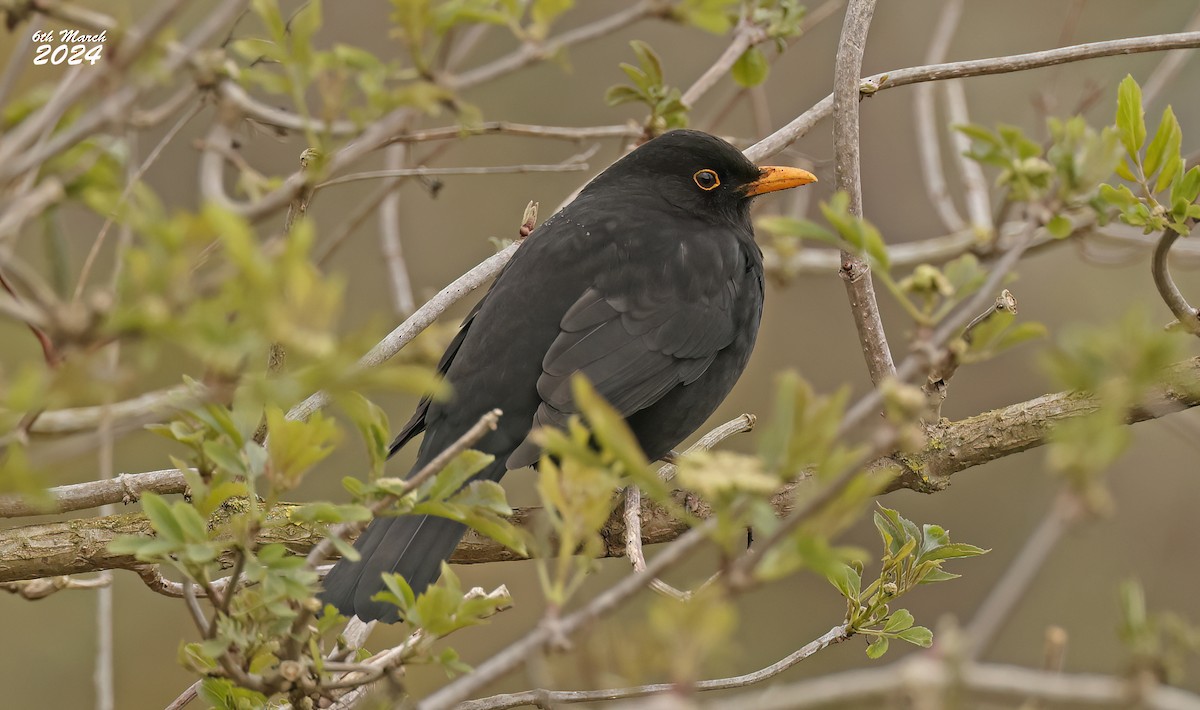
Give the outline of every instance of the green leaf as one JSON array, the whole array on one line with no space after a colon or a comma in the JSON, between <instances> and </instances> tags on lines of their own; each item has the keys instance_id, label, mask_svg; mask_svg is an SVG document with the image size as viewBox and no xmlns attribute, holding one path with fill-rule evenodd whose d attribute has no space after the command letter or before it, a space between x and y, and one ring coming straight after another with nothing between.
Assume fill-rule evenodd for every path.
<instances>
[{"instance_id":1,"label":"green leaf","mask_svg":"<svg viewBox=\"0 0 1200 710\"><path fill-rule=\"evenodd\" d=\"M837 235L814 222L810 220L783 216L767 216L757 220L758 227L778 236L792 237L816 241L840 248L843 244Z\"/></svg>"},{"instance_id":2,"label":"green leaf","mask_svg":"<svg viewBox=\"0 0 1200 710\"><path fill-rule=\"evenodd\" d=\"M769 64L763 52L758 47L750 47L737 59L731 69L731 74L734 80L740 85L747 88L759 85L766 79L769 71Z\"/></svg>"},{"instance_id":3,"label":"green leaf","mask_svg":"<svg viewBox=\"0 0 1200 710\"><path fill-rule=\"evenodd\" d=\"M574 4L574 0L534 0L530 13L535 26L540 34L544 37L546 29L563 13L570 9Z\"/></svg>"},{"instance_id":4,"label":"green leaf","mask_svg":"<svg viewBox=\"0 0 1200 710\"><path fill-rule=\"evenodd\" d=\"M1056 239L1063 239L1071 235L1072 229L1072 223L1070 219L1062 214L1053 216L1045 225L1048 232Z\"/></svg>"},{"instance_id":5,"label":"green leaf","mask_svg":"<svg viewBox=\"0 0 1200 710\"><path fill-rule=\"evenodd\" d=\"M877 659L881 657L887 652L889 644L888 638L883 636L877 636L868 646L866 650L867 656L872 659Z\"/></svg>"},{"instance_id":6,"label":"green leaf","mask_svg":"<svg viewBox=\"0 0 1200 710\"><path fill-rule=\"evenodd\" d=\"M1102 184L1099 191L1100 197L1109 204L1120 209L1124 209L1132 206L1138 203L1138 199L1127 186L1123 185L1116 187L1106 184ZM1200 173L1196 184L1200 185Z\"/></svg>"},{"instance_id":7,"label":"green leaf","mask_svg":"<svg viewBox=\"0 0 1200 710\"><path fill-rule=\"evenodd\" d=\"M638 59L640 65L650 82L652 86L662 86L664 77L660 59L648 44L640 40L634 40L629 43Z\"/></svg>"},{"instance_id":8,"label":"green leaf","mask_svg":"<svg viewBox=\"0 0 1200 710\"><path fill-rule=\"evenodd\" d=\"M889 633L901 632L909 629L913 626L914 620L912 614L905 609L900 609L893 612L889 617L884 627L884 632Z\"/></svg>"},{"instance_id":9,"label":"green leaf","mask_svg":"<svg viewBox=\"0 0 1200 710\"><path fill-rule=\"evenodd\" d=\"M642 94L632 87L624 85L615 85L609 87L606 91L604 99L608 106L615 106L627 103L642 101Z\"/></svg>"},{"instance_id":10,"label":"green leaf","mask_svg":"<svg viewBox=\"0 0 1200 710\"><path fill-rule=\"evenodd\" d=\"M898 634L899 638L907 642L923 648L928 648L932 645L933 639L933 635L930 629L922 626L914 626L903 631Z\"/></svg>"},{"instance_id":11,"label":"green leaf","mask_svg":"<svg viewBox=\"0 0 1200 710\"><path fill-rule=\"evenodd\" d=\"M965 543L947 543L936 548L921 556L921 561L928 561L972 557L986 554L989 550Z\"/></svg>"},{"instance_id":12,"label":"green leaf","mask_svg":"<svg viewBox=\"0 0 1200 710\"><path fill-rule=\"evenodd\" d=\"M1200 195L1200 166L1192 166L1183 176L1181 180L1172 187L1171 197L1172 201L1182 200L1189 204L1195 202Z\"/></svg>"},{"instance_id":13,"label":"green leaf","mask_svg":"<svg viewBox=\"0 0 1200 710\"><path fill-rule=\"evenodd\" d=\"M322 24L322 9L320 0L308 0L292 17L288 25L291 35L291 45L299 58L301 52L307 53L310 49L313 37Z\"/></svg>"},{"instance_id":14,"label":"green leaf","mask_svg":"<svg viewBox=\"0 0 1200 710\"><path fill-rule=\"evenodd\" d=\"M154 529L158 535L166 540L177 543L184 543L186 539L183 527L177 519L169 504L159 495L152 493L144 493L141 498L142 506Z\"/></svg>"},{"instance_id":15,"label":"green leaf","mask_svg":"<svg viewBox=\"0 0 1200 710\"><path fill-rule=\"evenodd\" d=\"M961 575L944 571L935 567L930 567L919 579L918 584L930 584L938 582L947 581L961 577Z\"/></svg>"},{"instance_id":16,"label":"green leaf","mask_svg":"<svg viewBox=\"0 0 1200 710\"><path fill-rule=\"evenodd\" d=\"M1136 160L1140 150L1145 141L1146 132L1140 87L1131 75L1127 75L1120 85L1118 91L1118 104L1115 122L1126 150L1130 157Z\"/></svg>"},{"instance_id":17,"label":"green leaf","mask_svg":"<svg viewBox=\"0 0 1200 710\"><path fill-rule=\"evenodd\" d=\"M1166 156L1162 170L1155 184L1155 192L1161 192L1169 186L1182 168L1183 164L1182 158L1178 152L1178 145L1176 145L1175 152L1171 153Z\"/></svg>"},{"instance_id":18,"label":"green leaf","mask_svg":"<svg viewBox=\"0 0 1200 710\"><path fill-rule=\"evenodd\" d=\"M1126 158L1121 160L1116 164L1115 169L1116 174L1123 179L1132 182L1136 182L1137 179L1130 165L1130 159Z\"/></svg>"},{"instance_id":19,"label":"green leaf","mask_svg":"<svg viewBox=\"0 0 1200 710\"><path fill-rule=\"evenodd\" d=\"M841 563L833 566L826 574L828 581L847 599L857 603L860 595L861 583L861 576L855 569L845 563Z\"/></svg>"},{"instance_id":20,"label":"green leaf","mask_svg":"<svg viewBox=\"0 0 1200 710\"><path fill-rule=\"evenodd\" d=\"M1144 167L1147 178L1153 176L1160 166L1165 166L1170 157L1179 155L1182 138L1180 126L1171 106L1167 106L1164 112L1157 130L1146 151Z\"/></svg>"},{"instance_id":21,"label":"green leaf","mask_svg":"<svg viewBox=\"0 0 1200 710\"><path fill-rule=\"evenodd\" d=\"M951 127L955 130L965 135L973 140L997 147L1001 146L999 138L994 135L992 131L978 124L958 124Z\"/></svg>"}]
</instances>

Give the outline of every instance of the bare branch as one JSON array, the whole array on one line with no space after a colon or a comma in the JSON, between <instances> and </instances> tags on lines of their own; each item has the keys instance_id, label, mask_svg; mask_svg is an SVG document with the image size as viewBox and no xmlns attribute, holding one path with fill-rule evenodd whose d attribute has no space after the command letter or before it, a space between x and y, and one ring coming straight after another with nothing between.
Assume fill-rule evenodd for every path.
<instances>
[{"instance_id":1,"label":"bare branch","mask_svg":"<svg viewBox=\"0 0 1200 710\"><path fill-rule=\"evenodd\" d=\"M134 83L123 86L37 149L28 151L0 162L0 180L7 180L25 173L33 167L41 164L113 121L127 115L130 107L149 90L150 86ZM181 45L172 44L167 59L161 69L164 75L171 76L185 63L194 57L197 50L243 9L246 0L227 0L206 16ZM59 17L71 25L115 31L116 23L110 18L92 12L75 23L62 9L69 6L47 0L38 0L37 9L47 15ZM152 36L131 31L128 36L137 40L131 41L128 49L123 42L120 54L123 62L131 62L146 48ZM87 72L87 78L79 83L77 89L73 89L69 98L72 103L86 92L94 83L112 75L107 72ZM18 127L45 125L30 117ZM10 142L10 135L0 147L0 154L19 141ZM173 11L179 2L162 5L162 13ZM160 17L157 11L150 19L156 20Z\"/></svg>"},{"instance_id":2,"label":"bare branch","mask_svg":"<svg viewBox=\"0 0 1200 710\"><path fill-rule=\"evenodd\" d=\"M989 184L979 163L969 157L968 153L971 147L971 141L966 135L958 131L953 131L950 136L963 186L971 228L979 233L990 237L994 235L994 229L990 199ZM952 125L964 125L970 122L963 82L959 80L952 80L945 83L945 88L948 117Z\"/></svg>"},{"instance_id":3,"label":"bare branch","mask_svg":"<svg viewBox=\"0 0 1200 710\"><path fill-rule=\"evenodd\" d=\"M762 682L775 676L820 651L848 639L854 633L840 624L803 647L774 663L751 673L719 679L703 680L687 686L671 683L654 684L632 687L582 691L570 691L539 689L515 693L498 695L464 702L458 706L458 710L504 710L525 705L548 707L558 704L565 704L645 697L669 692L723 690L744 687Z\"/></svg>"},{"instance_id":4,"label":"bare branch","mask_svg":"<svg viewBox=\"0 0 1200 710\"><path fill-rule=\"evenodd\" d=\"M608 35L640 20L664 12L666 5L660 0L643 0L628 8L606 15L591 23L565 32L559 36L542 42L528 41L515 51L488 63L457 75L446 77L445 82L451 89L460 90L484 83L503 75L550 57L571 46Z\"/></svg>"},{"instance_id":5,"label":"bare branch","mask_svg":"<svg viewBox=\"0 0 1200 710\"><path fill-rule=\"evenodd\" d=\"M203 109L204 104L198 101L190 111L186 112L164 135L129 179L126 186L111 213L106 219L86 257L80 273L72 300L78 301L81 297L96 258L108 232L116 218L116 213L126 202L140 179L155 162L165 147L171 142L193 117Z\"/></svg>"},{"instance_id":6,"label":"bare branch","mask_svg":"<svg viewBox=\"0 0 1200 710\"><path fill-rule=\"evenodd\" d=\"M1098 399L1075 392L1057 392L953 422L942 422L928 429L928 446L918 454L879 458L868 466L869 475L888 477L887 492L904 488L929 493L945 489L954 474L997 459L1043 445L1052 429L1060 422L1095 412L1100 405ZM143 514L125 514L110 517L18 527L0 531L0 582L137 566L137 560L109 552L106 545L120 535L153 535L152 529ZM1178 363L1164 371L1165 384L1128 414L1127 423L1145 421L1200 405L1200 356ZM305 553L326 536L324 530L296 524L288 517L289 505L274 509L258 539L260 545L279 543L296 553ZM641 512L643 543L656 544L676 539L687 530L687 524L673 518L665 508L646 501ZM468 532L450 562L465 564L522 559L516 553L473 531ZM615 511L605 527L603 557L617 557L625 554L621 511ZM517 526L537 530L540 508L516 508L511 521ZM777 513L785 516L794 510L792 491L801 481L780 491L771 501ZM707 518L711 511L702 502L693 511L698 518Z\"/></svg>"},{"instance_id":7,"label":"bare branch","mask_svg":"<svg viewBox=\"0 0 1200 710\"><path fill-rule=\"evenodd\" d=\"M683 534L648 563L645 571L627 576L588 602L579 610L561 618L545 619L522 637L480 664L470 673L452 682L420 701L416 706L417 710L448 710L490 684L511 670L521 666L549 641L570 636L582 626L610 613L639 591L654 578L686 557L707 538L707 534L714 521L709 520Z\"/></svg>"},{"instance_id":8,"label":"bare branch","mask_svg":"<svg viewBox=\"0 0 1200 710\"><path fill-rule=\"evenodd\" d=\"M848 212L855 217L863 216L859 152L860 148L858 110L860 98L860 74L867 33L874 10L875 0L849 0L836 59L834 105L834 144L837 182L836 188L849 194ZM847 250L842 250L840 269L872 383L878 386L886 379L895 375L895 368L880 315L869 266L865 259Z\"/></svg>"},{"instance_id":9,"label":"bare branch","mask_svg":"<svg viewBox=\"0 0 1200 710\"><path fill-rule=\"evenodd\" d=\"M690 108L723 77L727 75L734 64L748 49L767 39L765 30L743 18L734 30L732 41L713 64L708 67L703 73L681 96L681 103Z\"/></svg>"},{"instance_id":10,"label":"bare branch","mask_svg":"<svg viewBox=\"0 0 1200 710\"><path fill-rule=\"evenodd\" d=\"M432 168L422 167L388 170L370 171L350 174L328 180L317 185L317 189L350 182L386 178L425 176L505 174L544 172L578 172L588 170L588 164L574 162L563 164L527 164L503 166L480 166Z\"/></svg>"},{"instance_id":11,"label":"bare branch","mask_svg":"<svg viewBox=\"0 0 1200 710\"><path fill-rule=\"evenodd\" d=\"M65 575L28 580L24 580L0 583L0 590L8 592L30 601L43 599L59 591L66 589L99 589L111 586L111 574L103 573L96 577L85 579L80 579Z\"/></svg>"},{"instance_id":12,"label":"bare branch","mask_svg":"<svg viewBox=\"0 0 1200 710\"><path fill-rule=\"evenodd\" d=\"M917 83L1022 71L1108 56L1193 48L1200 47L1200 32L1183 32L1096 42L1022 54L898 69L873 75L862 80L863 93L870 95L878 91ZM780 152L809 131L817 123L833 113L834 97L830 94L785 126L745 151L748 158L756 162Z\"/></svg>"},{"instance_id":13,"label":"bare branch","mask_svg":"<svg viewBox=\"0 0 1200 710\"><path fill-rule=\"evenodd\" d=\"M1160 94L1176 77L1183 66L1192 56L1195 52L1187 51L1170 53L1163 58L1142 85L1143 105L1148 106L1156 100ZM1183 29L1190 32L1200 30L1200 10L1196 11Z\"/></svg>"},{"instance_id":14,"label":"bare branch","mask_svg":"<svg viewBox=\"0 0 1200 710\"><path fill-rule=\"evenodd\" d=\"M622 138L638 138L642 132L640 128L632 124L585 127L568 127L525 124L502 121L492 121L470 126L451 126L413 131L394 136L390 142L403 142L410 143L463 138L470 136L499 134L574 141L611 137Z\"/></svg>"},{"instance_id":15,"label":"bare branch","mask_svg":"<svg viewBox=\"0 0 1200 710\"><path fill-rule=\"evenodd\" d=\"M447 309L463 297L496 275L509 262L521 242L517 242L489 257L444 288L418 309L358 361L357 366L364 369L377 366L390 359L422 331L430 325ZM329 395L323 391L314 394L290 410L287 415L289 419L307 419L311 414L329 403Z\"/></svg>"},{"instance_id":16,"label":"bare branch","mask_svg":"<svg viewBox=\"0 0 1200 710\"><path fill-rule=\"evenodd\" d=\"M183 472L176 468L133 474L121 474L111 479L55 487L46 491L44 507L36 497L30 500L16 494L0 494L0 518L22 517L62 513L100 507L107 504L136 502L144 491L163 495L185 492L187 486Z\"/></svg>"},{"instance_id":17,"label":"bare branch","mask_svg":"<svg viewBox=\"0 0 1200 710\"><path fill-rule=\"evenodd\" d=\"M991 696L997 695L1019 699L1032 699L1098 708L1129 709L1132 688L1126 678L1091 674L1066 674L1007 665L970 663L954 667L927 653L884 667L843 672L774 687L761 692L741 694L704 706L708 710L739 710L750 707L760 710L800 710L894 696L916 688L937 692L957 688ZM1158 686L1138 689L1141 694L1136 696L1145 707L1157 710L1193 710L1200 705L1200 696L1175 688Z\"/></svg>"},{"instance_id":18,"label":"bare branch","mask_svg":"<svg viewBox=\"0 0 1200 710\"><path fill-rule=\"evenodd\" d=\"M1164 301L1181 325L1187 332L1200 336L1200 311L1190 305L1171 277L1168 265L1168 255L1171 247L1178 238L1178 233L1170 229L1165 229L1155 250L1151 266L1154 283Z\"/></svg>"},{"instance_id":19,"label":"bare branch","mask_svg":"<svg viewBox=\"0 0 1200 710\"><path fill-rule=\"evenodd\" d=\"M973 660L979 658L992 642L1062 537L1081 517L1083 510L1080 502L1074 494L1064 490L1053 503L1049 510L1014 557L1013 561L981 604L963 633L966 645L966 658Z\"/></svg>"},{"instance_id":20,"label":"bare branch","mask_svg":"<svg viewBox=\"0 0 1200 710\"><path fill-rule=\"evenodd\" d=\"M400 222L401 210L400 193L392 188L379 204L379 228L382 256L388 272L395 311L400 318L408 317L416 308L409 272L404 258ZM385 148L385 168L389 171L399 170L405 163L409 149L407 145L395 144ZM388 179L388 184L394 188L400 181Z\"/></svg>"},{"instance_id":21,"label":"bare branch","mask_svg":"<svg viewBox=\"0 0 1200 710\"><path fill-rule=\"evenodd\" d=\"M939 145L938 122L936 116L933 84L918 84L914 92L914 108L918 150L927 190L930 201L946 229L953 231L962 231L966 226L955 205L946 182ZM945 59L949 44L957 27L962 8L962 0L947 0L935 29L925 56L926 64L940 63Z\"/></svg>"}]
</instances>

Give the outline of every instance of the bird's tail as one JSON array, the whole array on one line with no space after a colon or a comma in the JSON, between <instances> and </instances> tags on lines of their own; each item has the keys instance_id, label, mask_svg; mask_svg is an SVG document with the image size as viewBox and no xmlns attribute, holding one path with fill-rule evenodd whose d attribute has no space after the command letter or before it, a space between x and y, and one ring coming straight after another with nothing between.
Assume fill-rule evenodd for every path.
<instances>
[{"instance_id":1,"label":"bird's tail","mask_svg":"<svg viewBox=\"0 0 1200 710\"><path fill-rule=\"evenodd\" d=\"M351 562L344 558L338 561L324 580L323 602L334 605L343 615L359 617L362 621L379 620L387 624L399 620L398 609L392 604L371 600L372 596L386 588L380 575L391 572L400 573L418 596L439 577L441 562L448 559L465 533L466 526L450 519L434 516L423 515L378 518L371 522L354 545L361 555L361 560Z\"/></svg>"}]
</instances>

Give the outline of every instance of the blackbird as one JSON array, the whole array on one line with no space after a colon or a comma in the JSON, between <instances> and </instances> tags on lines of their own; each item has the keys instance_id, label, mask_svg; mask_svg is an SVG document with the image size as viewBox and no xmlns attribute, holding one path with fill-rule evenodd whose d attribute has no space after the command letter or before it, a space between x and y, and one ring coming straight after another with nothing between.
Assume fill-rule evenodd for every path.
<instances>
[{"instance_id":1,"label":"blackbird","mask_svg":"<svg viewBox=\"0 0 1200 710\"><path fill-rule=\"evenodd\" d=\"M424 430L414 473L444 450L494 407L504 411L497 427L474 446L496 459L475 478L497 481L509 470L535 464L541 453L529 434L538 427L562 427L576 410L571 393L571 376L581 372L624 417L650 460L662 457L698 428L725 398L746 366L758 331L764 295L762 255L753 238L749 207L753 196L815 182L811 172L789 167L757 167L726 141L698 131L675 130L644 143L593 179L570 203L532 232L463 324L438 365L454 392L447 401L423 400L390 447L392 454ZM384 588L380 573L399 572L418 595L439 576L441 562L449 558L467 529L457 521L433 516L401 516L374 519L356 542L360 561L340 560L324 580L323 600L349 616L394 623L398 609L370 598Z\"/></svg>"}]
</instances>

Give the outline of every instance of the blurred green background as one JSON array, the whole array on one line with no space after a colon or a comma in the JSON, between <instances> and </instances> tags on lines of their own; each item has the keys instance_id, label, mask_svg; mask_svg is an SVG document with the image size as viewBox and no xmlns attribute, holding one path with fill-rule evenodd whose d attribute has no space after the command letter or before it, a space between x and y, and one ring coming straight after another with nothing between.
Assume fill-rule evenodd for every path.
<instances>
[{"instance_id":1,"label":"blurred green background","mask_svg":"<svg viewBox=\"0 0 1200 710\"><path fill-rule=\"evenodd\" d=\"M1143 580L1151 609L1175 609L1200 622L1200 540L1195 525L1200 486L1200 411L1134 427L1134 446L1109 474L1117 506L1114 516L1080 525L1058 546L984 658L1040 666L1046 626L1059 625L1070 634L1066 670L1119 673L1128 657L1117 639L1117 584L1130 576ZM958 539L992 549L992 554L952 566L964 579L918 591L907 602L919 622L935 627L943 616L968 621L1052 502L1059 485L1043 471L1043 452L1035 450L958 474L949 490L932 497L901 491L883 501L918 522L938 522ZM610 124L643 117L635 107L606 107L604 87L625 81L617 62L633 60L628 41L644 39L661 54L669 83L686 87L722 52L728 40L658 21L648 21L571 50L563 66L550 63L518 72L466 94L487 119L570 126ZM414 182L403 184L400 224L418 303L493 251L487 237L513 237L526 201L540 200L543 218L586 178L583 173L447 177L436 199ZM869 386L842 285L832 272L770 289L759 343L747 373L712 421L769 409L775 372L795 367L822 392L850 383L858 394ZM96 634L92 593L70 590L35 603L0 595L0 633L7 661L0 664L4 708L77 708L91 705ZM1197 3L1170 0L968 2L948 60L1011 54L1088 41L1180 31L1197 10ZM1012 288L1023 318L1046 323L1053 337L1071 323L1111 323L1136 303L1164 324L1169 318L1150 281L1148 252L1137 252L1117 267L1090 263L1069 243L1027 257ZM1084 97L1100 92L1085 115L1095 127L1112 121L1117 83L1128 72L1143 82L1165 54L1101 59L1017 74L969 79L965 85L973 122L989 125L1005 121L1043 137L1044 112L1068 116ZM863 190L866 214L894 244L944 232L925 196L915 148L912 87L882 92L862 103ZM175 661L177 645L196 636L182 603L150 593L130 572L116 575L116 691L120 708L162 707L193 680ZM748 672L784 656L841 621L844 604L826 581L802 575L743 597L735 646L711 663L712 676ZM766 85L771 126L780 126L830 92L841 11L799 40L774 66ZM1044 340L957 373L943 414L953 419L1030 398L1053 389L1037 364ZM396 323L373 216L328 265L347 280L345 331L372 326L380 335ZM459 567L465 585L509 585L517 605L485 627L458 632L451 641L469 663L480 660L522 632L543 610L532 563ZM880 2L870 31L864 74L922 64L942 1ZM566 689L603 681L625 630L639 623L642 599L533 678L518 674L496 690L520 690L545 681ZM558 162L591 145L492 135L460 141L439 160L439 166ZM388 2L327 3L319 43L348 42L388 58L401 50L388 35ZM166 202L192 209L197 201L195 141L211 119L211 108L192 122L145 177ZM1200 62L1190 58L1175 81L1147 111L1151 127L1168 101L1183 125L1185 155L1200 147ZM833 190L831 125L827 120L773 162L810 164L823 181L800 196L815 203ZM289 174L304 146L302 137L243 133L242 152L264 174ZM827 650L785 673L780 682L871 665L858 639ZM297 497L345 499L338 479L362 469L351 444L312 474ZM116 470L131 473L169 466L165 441L140 433L118 444ZM323 235L335 230L365 189L357 184L325 189L309 209ZM0 367L10 370L41 357L26 330L0 321ZM63 217L76 270L96 233L97 219L72 213ZM628 3L583 1L560 21L559 30L587 22ZM54 484L90 480L97 474L94 455L63 463ZM881 294L893 350L905 351L908 319ZM510 50L513 41L498 30L488 35L465 66L472 66ZM98 0L88 4L129 24L151 3ZM724 135L756 138L753 119L743 104L717 129ZM629 570L624 559L601 561L588 593L599 591ZM727 78L696 107L700 127L735 89ZM507 480L512 504L534 503L529 472L517 472ZM621 142L607 139L589 163L595 172L620 155ZM414 669L409 678L417 691L442 683L441 670ZM1185 292L1200 300L1200 274L1181 269L1176 277ZM385 399L394 426L406 420L413 401ZM11 55L18 34L0 35L0 56L31 65L31 56ZM18 89L52 78L52 68L28 66ZM859 525L845 541L876 549L870 523ZM164 370L147 380L147 388L177 382L182 373ZM401 629L378 631L371 647L398 641ZM670 577L685 585L704 572L699 565ZM43 250L28 237L20 248L37 264ZM1192 662L1185 685L1200 691L1200 664ZM726 442L727 447L752 450L754 433ZM143 139L142 154L167 130L164 125ZM398 475L412 459L408 450L390 468ZM445 318L454 323L474 300L469 298ZM199 18L208 4L196 2L185 17ZM894 646L885 663L909 651ZM378 155L361 169L383 167ZM424 122L446 126L452 115ZM785 197L773 209L794 207Z\"/></svg>"}]
</instances>

